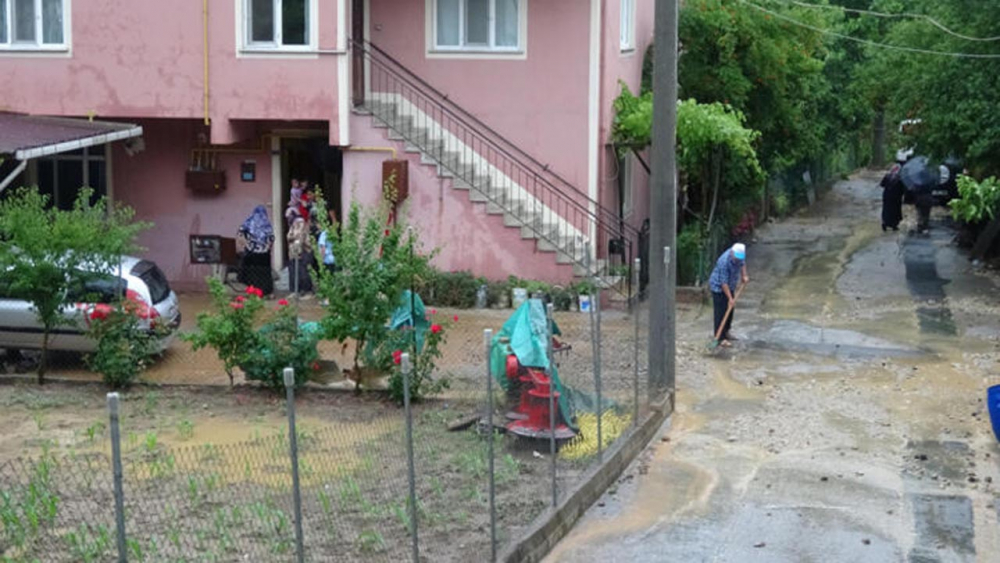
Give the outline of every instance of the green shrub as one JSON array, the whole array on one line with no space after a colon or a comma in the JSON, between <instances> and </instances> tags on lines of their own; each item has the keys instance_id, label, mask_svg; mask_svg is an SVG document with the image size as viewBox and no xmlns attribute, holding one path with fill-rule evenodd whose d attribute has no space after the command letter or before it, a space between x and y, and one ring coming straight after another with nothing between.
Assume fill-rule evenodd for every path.
<instances>
[{"instance_id":1,"label":"green shrub","mask_svg":"<svg viewBox=\"0 0 1000 563\"><path fill-rule=\"evenodd\" d=\"M486 280L474 276L470 271L455 271L453 272L435 272L430 276L426 295L429 303L440 307L471 308L475 306L477 293L481 285L485 284Z\"/></svg>"},{"instance_id":2,"label":"green shrub","mask_svg":"<svg viewBox=\"0 0 1000 563\"><path fill-rule=\"evenodd\" d=\"M233 384L234 369L240 367L247 380L259 381L276 390L284 389L283 370L287 367L295 368L296 386L303 385L315 367L318 356L317 346L318 336L299 324L296 312L285 299L278 300L276 308L265 317L260 315L266 305L258 288L248 287L245 294L230 298L225 288L219 280L210 277L208 281L215 311L199 313L197 320L198 332L181 335L182 339L191 343L194 350L209 347L215 350Z\"/></svg>"},{"instance_id":3,"label":"green shrub","mask_svg":"<svg viewBox=\"0 0 1000 563\"><path fill-rule=\"evenodd\" d=\"M128 386L143 371L150 365L157 352L158 340L167 334L167 330L151 321L149 326L145 326L143 320L149 318L145 306L131 299L126 299L115 305L98 304L86 314L89 322L87 335L97 341L97 350L86 357L86 363L90 369L101 374L105 383L115 389Z\"/></svg>"},{"instance_id":4,"label":"green shrub","mask_svg":"<svg viewBox=\"0 0 1000 563\"><path fill-rule=\"evenodd\" d=\"M440 348L446 341L446 334L452 323L458 320L457 316L453 317L453 322L443 318L438 319L433 312L431 316L432 323L430 329L426 332L423 349L415 356L412 352L412 330L395 331L385 343L384 349L392 351L388 354L389 364L386 370L390 372L389 387L390 396L401 405L404 400L404 379L400 368L402 352L409 350L411 354L412 368L409 378L410 388L410 397L412 401L419 401L427 396L435 394L449 388L450 382L446 377L435 378L436 363L442 356Z\"/></svg>"},{"instance_id":5,"label":"green shrub","mask_svg":"<svg viewBox=\"0 0 1000 563\"><path fill-rule=\"evenodd\" d=\"M683 228L677 238L677 247L678 257L677 272L678 284L685 285L692 285L702 280L705 266L703 257L704 241L703 231L698 224L690 223Z\"/></svg>"},{"instance_id":6,"label":"green shrub","mask_svg":"<svg viewBox=\"0 0 1000 563\"><path fill-rule=\"evenodd\" d=\"M997 208L1000 203L1000 182L994 176L979 182L967 175L960 175L957 179L959 198L949 202L953 218L971 224L975 224L995 217Z\"/></svg>"},{"instance_id":7,"label":"green shrub","mask_svg":"<svg viewBox=\"0 0 1000 563\"><path fill-rule=\"evenodd\" d=\"M771 199L772 209L772 215L779 217L785 216L790 211L790 201L788 195L782 192L774 194Z\"/></svg>"}]
</instances>

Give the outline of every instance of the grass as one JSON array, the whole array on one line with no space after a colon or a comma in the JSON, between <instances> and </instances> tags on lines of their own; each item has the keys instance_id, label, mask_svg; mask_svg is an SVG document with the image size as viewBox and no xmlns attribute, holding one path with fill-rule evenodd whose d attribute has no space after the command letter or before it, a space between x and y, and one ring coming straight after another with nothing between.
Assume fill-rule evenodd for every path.
<instances>
[{"instance_id":1,"label":"grass","mask_svg":"<svg viewBox=\"0 0 1000 563\"><path fill-rule=\"evenodd\" d=\"M191 440L194 436L194 423L186 417L177 423L177 432L181 440Z\"/></svg>"}]
</instances>

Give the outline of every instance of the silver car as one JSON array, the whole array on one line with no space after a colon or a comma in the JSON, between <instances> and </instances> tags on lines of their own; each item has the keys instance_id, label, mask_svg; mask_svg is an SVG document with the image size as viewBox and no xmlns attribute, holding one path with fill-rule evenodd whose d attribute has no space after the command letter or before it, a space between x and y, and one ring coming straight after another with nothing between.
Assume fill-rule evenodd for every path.
<instances>
[{"instance_id":1,"label":"silver car","mask_svg":"<svg viewBox=\"0 0 1000 563\"><path fill-rule=\"evenodd\" d=\"M85 334L89 314L97 305L112 303L123 296L139 304L138 312L144 324L150 327L153 323L170 328L169 334L160 340L157 351L163 351L170 345L181 320L179 302L162 272L153 262L133 257L122 257L120 276L97 274L87 283L80 301L63 309L66 322L56 327L50 335L50 349L83 352L95 351L97 342ZM38 349L42 347L43 331L31 303L0 294L0 344L0 349Z\"/></svg>"}]
</instances>

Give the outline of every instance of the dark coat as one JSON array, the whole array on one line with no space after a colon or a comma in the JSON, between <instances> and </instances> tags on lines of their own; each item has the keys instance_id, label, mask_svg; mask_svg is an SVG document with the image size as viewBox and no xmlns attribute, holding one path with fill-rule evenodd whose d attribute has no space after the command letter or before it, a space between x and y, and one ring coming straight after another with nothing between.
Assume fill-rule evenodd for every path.
<instances>
[{"instance_id":1,"label":"dark coat","mask_svg":"<svg viewBox=\"0 0 1000 563\"><path fill-rule=\"evenodd\" d=\"M903 198L906 191L905 187L899 175L900 166L897 164L884 176L880 184L883 189L882 200L882 224L884 227L897 228L902 219L902 208Z\"/></svg>"}]
</instances>

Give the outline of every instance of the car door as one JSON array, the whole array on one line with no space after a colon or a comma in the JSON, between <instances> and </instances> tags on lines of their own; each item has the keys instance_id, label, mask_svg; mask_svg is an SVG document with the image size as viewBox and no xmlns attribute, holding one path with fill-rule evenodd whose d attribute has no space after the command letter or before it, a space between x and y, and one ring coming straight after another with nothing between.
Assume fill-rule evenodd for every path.
<instances>
[{"instance_id":1,"label":"car door","mask_svg":"<svg viewBox=\"0 0 1000 563\"><path fill-rule=\"evenodd\" d=\"M4 280L0 278L0 348L11 349L35 349L41 347L42 335L37 318L29 302L12 297Z\"/></svg>"}]
</instances>

